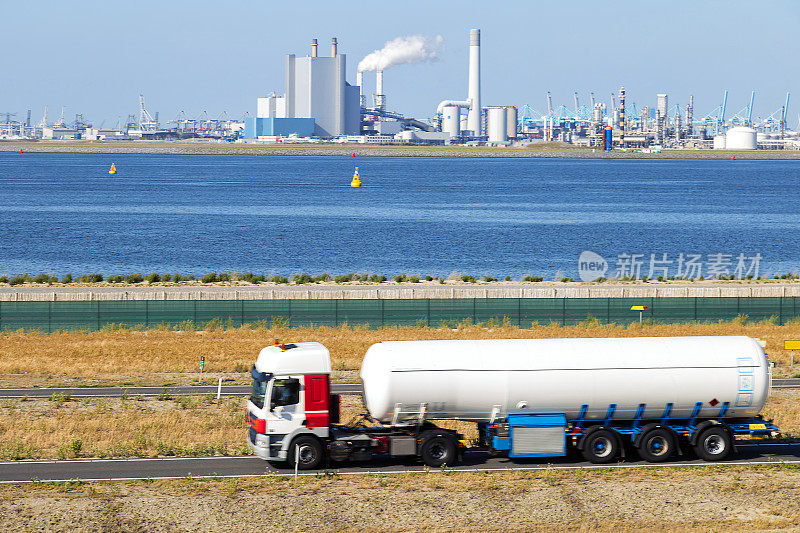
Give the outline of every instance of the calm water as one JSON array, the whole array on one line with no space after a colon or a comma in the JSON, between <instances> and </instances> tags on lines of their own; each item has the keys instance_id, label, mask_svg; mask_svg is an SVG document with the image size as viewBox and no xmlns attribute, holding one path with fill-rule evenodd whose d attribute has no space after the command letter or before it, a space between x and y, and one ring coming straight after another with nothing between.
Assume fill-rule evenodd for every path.
<instances>
[{"instance_id":1,"label":"calm water","mask_svg":"<svg viewBox=\"0 0 800 533\"><path fill-rule=\"evenodd\" d=\"M761 272L795 271L800 263L800 171L800 161L642 161L297 157L20 154L0 152L0 273L176 271L202 273L212 270L248 270L269 273L372 271L382 273L464 273L520 276L526 273L577 277L577 256L590 248L614 264L619 254L668 254L669 260L681 253L762 255ZM355 163L361 166L362 189L348 187ZM120 173L110 177L106 171L113 161Z\"/></svg>"}]
</instances>

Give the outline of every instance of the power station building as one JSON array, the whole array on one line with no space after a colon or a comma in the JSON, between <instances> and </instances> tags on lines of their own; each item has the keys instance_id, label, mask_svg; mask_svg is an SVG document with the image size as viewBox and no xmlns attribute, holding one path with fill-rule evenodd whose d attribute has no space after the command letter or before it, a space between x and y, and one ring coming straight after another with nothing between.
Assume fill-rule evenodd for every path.
<instances>
[{"instance_id":1,"label":"power station building","mask_svg":"<svg viewBox=\"0 0 800 533\"><path fill-rule=\"evenodd\" d=\"M276 136L286 136L294 134L301 137L336 137L344 135L356 135L360 133L361 113L359 87L350 85L346 80L346 55L338 53L337 39L332 38L330 57L319 57L317 39L312 39L311 56L299 57L289 53L286 58L286 91L284 96L271 96L258 99L256 117L248 119L245 126L245 137Z\"/></svg>"}]
</instances>

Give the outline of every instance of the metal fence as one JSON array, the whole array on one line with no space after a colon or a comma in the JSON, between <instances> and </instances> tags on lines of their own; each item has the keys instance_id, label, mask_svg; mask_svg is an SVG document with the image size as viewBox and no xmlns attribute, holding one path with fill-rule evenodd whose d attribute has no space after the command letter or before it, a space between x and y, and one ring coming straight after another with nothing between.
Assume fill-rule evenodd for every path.
<instances>
[{"instance_id":1,"label":"metal fence","mask_svg":"<svg viewBox=\"0 0 800 533\"><path fill-rule=\"evenodd\" d=\"M292 326L318 326L365 325L372 328L387 326L437 326L470 321L474 323L505 322L528 329L533 323L571 325L593 319L603 322L625 324L639 320L639 313L629 309L634 305L646 305L645 319L652 322L667 323L728 321L741 316L751 322L770 319L781 325L798 316L798 297L648 297L642 298L496 298L412 299L212 300L74 301L38 301L0 302L0 331L31 330L50 332L61 330L97 330L110 325L153 327L163 324L173 326L188 322L201 326L215 319L233 327L255 322L281 320Z\"/></svg>"}]
</instances>

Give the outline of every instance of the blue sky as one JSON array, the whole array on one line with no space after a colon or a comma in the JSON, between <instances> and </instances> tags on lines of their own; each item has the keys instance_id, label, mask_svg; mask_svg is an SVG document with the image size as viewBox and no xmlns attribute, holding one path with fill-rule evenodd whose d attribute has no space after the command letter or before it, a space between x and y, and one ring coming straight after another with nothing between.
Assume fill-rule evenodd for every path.
<instances>
[{"instance_id":1,"label":"blue sky","mask_svg":"<svg viewBox=\"0 0 800 533\"><path fill-rule=\"evenodd\" d=\"M429 117L440 100L466 98L468 29L474 26L482 30L482 99L484 105L529 105L544 112L546 91L552 91L554 103L572 105L572 93L577 90L582 103L588 102L589 90L605 101L624 84L632 103L655 106L655 93L668 92L671 105L685 105L691 92L695 97L695 117L701 117L721 103L723 89L729 89L728 108L732 113L747 105L751 90L756 89L755 114L767 115L782 105L787 90L796 91L790 110L790 125L795 126L800 106L800 78L795 60L800 56L800 1L725 1L487 2L459 1L350 2L182 1L54 1L18 2L0 0L3 52L0 58L0 112L13 111L21 118L29 107L36 123L47 103L51 117L57 117L63 104L71 121L76 113L109 127L137 110L138 93L144 93L150 112L159 111L162 122L185 110L188 115L255 112L255 97L284 89L284 54L307 55L311 37L320 39L321 55L328 55L330 36L336 36L348 60L348 81L354 83L357 60L396 36L416 34L444 36L445 49L436 63L395 66L385 72L385 90L390 108L410 116ZM367 73L365 84L368 94L375 78Z\"/></svg>"}]
</instances>

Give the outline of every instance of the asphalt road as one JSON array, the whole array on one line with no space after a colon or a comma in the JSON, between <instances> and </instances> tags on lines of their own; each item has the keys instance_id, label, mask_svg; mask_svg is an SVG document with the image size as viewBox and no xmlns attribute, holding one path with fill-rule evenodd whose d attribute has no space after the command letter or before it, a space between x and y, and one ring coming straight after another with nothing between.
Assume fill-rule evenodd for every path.
<instances>
[{"instance_id":1,"label":"asphalt road","mask_svg":"<svg viewBox=\"0 0 800 533\"><path fill-rule=\"evenodd\" d=\"M260 459L250 456L233 457L130 459L95 459L52 461L28 461L0 462L0 483L80 480L87 481L183 478L189 476L201 478L214 477L252 477L270 474L294 476L291 468L276 469ZM584 461L576 461L570 458L550 458L546 460L510 460L506 458L492 458L483 452L468 452L461 465L446 469L450 471L492 471L556 469L590 469L668 467L681 468L708 465L727 465L792 463L800 465L800 442L790 443L756 443L742 442L737 445L739 452L734 460L716 463L709 463L694 459L655 464L640 461L622 462L609 465L593 465ZM425 472L426 468L416 462L390 461L377 461L359 464L347 463L329 465L331 469L309 472L301 472L301 475L318 475L325 472L335 472L340 475L389 474L412 472ZM441 469L426 469L431 473L441 472Z\"/></svg>"},{"instance_id":2,"label":"asphalt road","mask_svg":"<svg viewBox=\"0 0 800 533\"><path fill-rule=\"evenodd\" d=\"M54 395L69 395L74 398L105 397L119 397L126 393L131 396L146 396L153 397L165 394L173 396L203 395L210 394L217 395L218 385L210 386L182 386L160 387L99 387L77 388L34 388L0 389L0 398L49 398ZM220 395L225 396L247 396L250 391L250 386L244 385L228 385L221 387ZM331 384L333 394L361 394L361 384Z\"/></svg>"},{"instance_id":3,"label":"asphalt road","mask_svg":"<svg viewBox=\"0 0 800 533\"><path fill-rule=\"evenodd\" d=\"M74 398L103 397L120 397L125 392L131 396L146 396L153 397L165 394L173 396L179 396L217 394L218 385L204 386L143 387L100 387L78 388L34 388L0 389L0 398L48 398L57 394L69 395ZM250 387L246 385L228 385L221 388L221 396L245 396L250 392ZM332 384L332 392L336 394L362 394L361 384ZM773 388L800 388L800 379L795 378L791 379L773 379Z\"/></svg>"}]
</instances>

